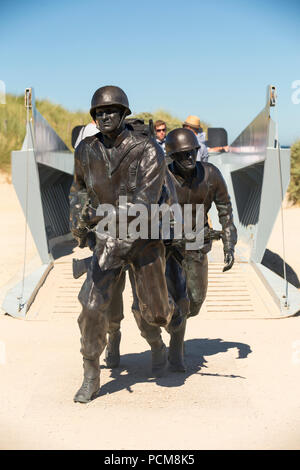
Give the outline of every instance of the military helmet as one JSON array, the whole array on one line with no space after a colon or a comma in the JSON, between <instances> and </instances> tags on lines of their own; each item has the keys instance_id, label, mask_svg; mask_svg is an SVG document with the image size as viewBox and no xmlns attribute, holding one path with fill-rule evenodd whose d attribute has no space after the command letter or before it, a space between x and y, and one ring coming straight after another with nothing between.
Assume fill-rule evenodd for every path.
<instances>
[{"instance_id":1,"label":"military helmet","mask_svg":"<svg viewBox=\"0 0 300 470\"><path fill-rule=\"evenodd\" d=\"M185 128L179 128L173 130L169 132L166 138L165 147L167 156L171 156L175 153L187 151L199 148L199 144L196 136L192 130Z\"/></svg>"},{"instance_id":2,"label":"military helmet","mask_svg":"<svg viewBox=\"0 0 300 470\"><path fill-rule=\"evenodd\" d=\"M96 90L92 98L91 102L91 106L90 113L93 119L95 120L96 108L103 106L118 106L122 108L126 111L125 116L131 114L131 110L130 110L127 96L124 91L120 88L116 86L105 86Z\"/></svg>"}]
</instances>

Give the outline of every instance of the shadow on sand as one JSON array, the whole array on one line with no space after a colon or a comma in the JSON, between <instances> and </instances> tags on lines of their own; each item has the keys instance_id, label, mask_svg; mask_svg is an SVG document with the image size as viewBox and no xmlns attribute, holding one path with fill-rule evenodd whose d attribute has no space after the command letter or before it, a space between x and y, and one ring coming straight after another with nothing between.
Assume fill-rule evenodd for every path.
<instances>
[{"instance_id":1,"label":"shadow on sand","mask_svg":"<svg viewBox=\"0 0 300 470\"><path fill-rule=\"evenodd\" d=\"M70 240L58 244L53 247L51 251L52 255L54 259L55 260L73 253L78 244L77 244L76 240Z\"/></svg>"},{"instance_id":2,"label":"shadow on sand","mask_svg":"<svg viewBox=\"0 0 300 470\"><path fill-rule=\"evenodd\" d=\"M167 370L165 376L158 378L154 378L151 374L151 356L150 351L145 351L141 353L128 354L121 356L121 363L119 368L111 369L111 375L112 380L101 387L96 397L97 398L106 394L111 394L127 388L129 393L133 393L132 386L138 383L147 383L156 382L158 386L167 387L178 387L183 385L188 377L194 374L209 376L233 378L246 378L237 375L229 374L225 375L219 374L211 374L201 370L206 368L206 361L205 356L209 356L227 351L232 348L237 348L238 352L237 359L245 359L252 352L250 346L247 344L236 342L228 342L221 339L209 339L194 339L185 341L185 358L187 367L187 371L183 373L175 373Z\"/></svg>"},{"instance_id":3,"label":"shadow on sand","mask_svg":"<svg viewBox=\"0 0 300 470\"><path fill-rule=\"evenodd\" d=\"M268 249L266 249L261 263L275 273L281 277L284 278L283 260L278 254L273 252ZM296 273L291 266L285 263L286 274L286 278L288 282L296 287L296 288L300 289L300 282Z\"/></svg>"}]
</instances>

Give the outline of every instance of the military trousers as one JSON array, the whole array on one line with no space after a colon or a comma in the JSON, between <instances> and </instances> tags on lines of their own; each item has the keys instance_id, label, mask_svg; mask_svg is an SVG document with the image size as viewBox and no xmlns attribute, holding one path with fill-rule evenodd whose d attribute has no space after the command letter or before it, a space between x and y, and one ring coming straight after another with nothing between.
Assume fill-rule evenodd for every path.
<instances>
[{"instance_id":1,"label":"military trousers","mask_svg":"<svg viewBox=\"0 0 300 470\"><path fill-rule=\"evenodd\" d=\"M196 316L200 311L202 305L206 297L208 282L208 265L207 254L200 252L186 252L182 264L186 277L188 297L190 302L190 308L189 312L188 317Z\"/></svg>"},{"instance_id":2,"label":"military trousers","mask_svg":"<svg viewBox=\"0 0 300 470\"><path fill-rule=\"evenodd\" d=\"M206 297L208 281L208 265L207 254L200 252L194 252L188 253L186 251L181 263L171 254L166 263L166 277L169 295L174 300L175 306L174 316L182 314L188 317L196 316L200 311L202 305ZM161 330L158 326L150 325L144 320L140 312L138 298L134 286L134 280L132 275L129 271L133 294L133 299L132 310L136 321L142 335L150 345L161 339ZM172 334L171 323L166 330Z\"/></svg>"},{"instance_id":3,"label":"military trousers","mask_svg":"<svg viewBox=\"0 0 300 470\"><path fill-rule=\"evenodd\" d=\"M190 303L188 298L188 294L185 274L181 265L175 257L167 255L165 275L168 289L169 301L174 304L174 311L172 319L168 326L166 328L167 332L171 334L185 326L185 320L189 313L190 307ZM137 294L132 271L129 269L129 276L131 283L133 298L132 310L137 324L140 330L142 337L144 337L150 346L155 343L161 340L161 329L159 326L147 323L141 314L140 306Z\"/></svg>"},{"instance_id":4,"label":"military trousers","mask_svg":"<svg viewBox=\"0 0 300 470\"><path fill-rule=\"evenodd\" d=\"M84 358L93 360L99 357L105 348L107 341L107 333L112 333L118 330L123 316L123 307L122 294L125 287L125 265L117 269L101 270L96 255L94 255L85 280L78 297L82 307L78 322L81 333L81 352ZM165 275L165 249L162 240L139 240L128 254L126 265L130 267L138 301L140 314L144 321L148 324L159 329L159 325L167 325L171 320L174 309L174 304L168 293Z\"/></svg>"}]
</instances>

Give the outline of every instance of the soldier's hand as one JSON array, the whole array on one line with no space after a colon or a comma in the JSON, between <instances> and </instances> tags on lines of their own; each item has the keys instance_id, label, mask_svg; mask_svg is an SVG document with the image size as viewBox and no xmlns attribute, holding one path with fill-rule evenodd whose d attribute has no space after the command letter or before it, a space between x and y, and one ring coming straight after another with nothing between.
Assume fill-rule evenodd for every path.
<instances>
[{"instance_id":1,"label":"soldier's hand","mask_svg":"<svg viewBox=\"0 0 300 470\"><path fill-rule=\"evenodd\" d=\"M91 251L93 251L96 245L96 236L94 231L89 231L86 238L87 238L87 245Z\"/></svg>"},{"instance_id":2,"label":"soldier's hand","mask_svg":"<svg viewBox=\"0 0 300 470\"><path fill-rule=\"evenodd\" d=\"M231 269L234 263L234 252L230 250L231 251L228 251L224 252L224 263L223 272L225 272Z\"/></svg>"}]
</instances>

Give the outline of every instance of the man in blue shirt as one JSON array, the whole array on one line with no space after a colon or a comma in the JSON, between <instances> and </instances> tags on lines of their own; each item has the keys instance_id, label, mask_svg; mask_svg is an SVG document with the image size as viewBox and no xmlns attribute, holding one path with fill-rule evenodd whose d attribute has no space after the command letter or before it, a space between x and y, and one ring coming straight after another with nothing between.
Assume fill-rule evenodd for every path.
<instances>
[{"instance_id":1,"label":"man in blue shirt","mask_svg":"<svg viewBox=\"0 0 300 470\"><path fill-rule=\"evenodd\" d=\"M165 144L167 127L165 122L161 120L158 120L154 122L154 127L156 135L156 142L160 145L165 155Z\"/></svg>"},{"instance_id":2,"label":"man in blue shirt","mask_svg":"<svg viewBox=\"0 0 300 470\"><path fill-rule=\"evenodd\" d=\"M207 162L208 160L209 154L206 145L204 144L205 140L205 134L202 129L200 124L200 120L197 116L189 115L183 124L183 128L187 128L193 131L197 138L199 145L199 147L197 155L197 161Z\"/></svg>"}]
</instances>

